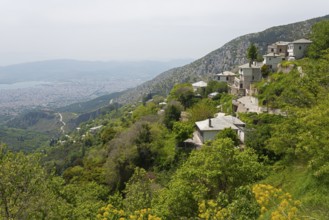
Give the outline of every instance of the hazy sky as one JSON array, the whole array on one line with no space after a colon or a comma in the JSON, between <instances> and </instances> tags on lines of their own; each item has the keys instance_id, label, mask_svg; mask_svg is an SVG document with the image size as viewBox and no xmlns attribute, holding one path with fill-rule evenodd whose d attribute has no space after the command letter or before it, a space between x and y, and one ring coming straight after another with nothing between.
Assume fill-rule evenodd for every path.
<instances>
[{"instance_id":1,"label":"hazy sky","mask_svg":"<svg viewBox=\"0 0 329 220\"><path fill-rule=\"evenodd\" d=\"M228 41L236 37L249 33L261 31L270 27L304 20L329 14L329 0L278 0L274 1L258 0L0 0L0 65L4 65L29 61L64 58L87 60L164 60L184 58L199 58L220 47Z\"/></svg>"}]
</instances>

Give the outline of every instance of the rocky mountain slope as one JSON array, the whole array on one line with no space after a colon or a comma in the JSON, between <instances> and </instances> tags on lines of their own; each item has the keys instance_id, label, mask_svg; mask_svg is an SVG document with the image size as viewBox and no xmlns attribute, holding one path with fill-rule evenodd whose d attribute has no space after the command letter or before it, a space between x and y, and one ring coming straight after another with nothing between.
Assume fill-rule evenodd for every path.
<instances>
[{"instance_id":1,"label":"rocky mountain slope","mask_svg":"<svg viewBox=\"0 0 329 220\"><path fill-rule=\"evenodd\" d=\"M176 83L187 82L194 82L201 79L206 80L210 78L215 74L219 73L226 70L231 70L242 64L247 62L246 55L246 51L250 43L255 43L257 46L260 53L264 54L267 46L277 41L291 41L302 38L307 38L310 32L312 25L320 20L329 19L329 15L286 25L273 27L258 33L253 33L238 37L227 43L220 48L197 60L187 65L177 68L171 69L159 75L153 79L133 89L129 90L119 97L117 101L121 103L131 103L139 100L144 96L150 93L161 94L167 94Z\"/></svg>"}]
</instances>

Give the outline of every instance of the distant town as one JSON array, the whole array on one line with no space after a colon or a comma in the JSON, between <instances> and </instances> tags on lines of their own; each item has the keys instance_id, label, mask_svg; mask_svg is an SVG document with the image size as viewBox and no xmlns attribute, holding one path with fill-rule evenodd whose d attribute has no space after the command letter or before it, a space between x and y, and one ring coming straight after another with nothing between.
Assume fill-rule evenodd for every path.
<instances>
[{"instance_id":1,"label":"distant town","mask_svg":"<svg viewBox=\"0 0 329 220\"><path fill-rule=\"evenodd\" d=\"M93 81L86 81L81 80L64 82L59 82L43 83L27 87L15 88L15 86L2 88L0 87L1 96L0 97L0 116L13 116L18 114L25 110L54 108L60 107L77 102L86 101L100 96L118 91L121 91L130 87L136 86L136 82L142 83L143 80L135 79L133 80L125 80L124 82L120 82L111 80Z\"/></svg>"}]
</instances>

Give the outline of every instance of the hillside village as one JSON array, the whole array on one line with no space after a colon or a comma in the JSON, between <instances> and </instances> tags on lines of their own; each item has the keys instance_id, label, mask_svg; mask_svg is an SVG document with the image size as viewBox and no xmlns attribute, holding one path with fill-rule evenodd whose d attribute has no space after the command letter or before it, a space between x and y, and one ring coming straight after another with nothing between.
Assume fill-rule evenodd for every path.
<instances>
[{"instance_id":1,"label":"hillside village","mask_svg":"<svg viewBox=\"0 0 329 220\"><path fill-rule=\"evenodd\" d=\"M327 220L329 207L329 59L329 19L313 25L311 34L307 35L312 41L301 39L290 43L281 41L267 46L262 62L255 56L236 70L230 68L216 69L208 68L212 73L211 80L207 75L173 80L174 84L168 84L170 93L153 93L149 90L140 97L140 102L123 105L111 101L107 108L99 109L99 114L72 126L71 132L66 112L59 112L55 118L60 118L59 131L63 134L59 140L26 152L17 152L0 143L0 219L97 219L101 220L120 219L198 219L202 220L219 219L312 219ZM191 83L208 77L208 80ZM282 36L274 39L288 39Z\"/></svg>"},{"instance_id":2,"label":"hillside village","mask_svg":"<svg viewBox=\"0 0 329 220\"><path fill-rule=\"evenodd\" d=\"M237 98L232 101L232 108L233 112L237 116L226 115L222 112L216 113L213 118L209 118L205 120L195 122L195 130L192 137L185 140L185 146L192 146L198 148L208 141L214 140L219 132L229 128L235 131L242 145L245 141L245 123L239 119L239 113L246 113L250 112L259 113L284 114L280 109L274 109L260 105L259 106L257 95L257 89L254 88L255 83L259 82L266 77L264 74L264 69L269 72L275 72L281 69L281 63L285 61L292 61L304 58L306 54L307 49L313 41L305 39L300 39L292 42L281 41L268 45L267 50L267 54L263 55L263 61L259 62L253 60L238 67L238 72L226 71L213 75L213 80L226 83L228 87L228 93ZM196 97L202 97L198 92L204 92L209 83L203 81L199 81L191 84ZM158 113L165 113L167 102L160 102L159 106L164 109ZM103 126L97 126L89 129L93 134ZM208 95L208 98L213 99L220 93L214 92ZM184 110L181 116L182 121L186 116ZM153 98L147 101L152 102Z\"/></svg>"},{"instance_id":3,"label":"hillside village","mask_svg":"<svg viewBox=\"0 0 329 220\"><path fill-rule=\"evenodd\" d=\"M278 109L271 109L267 107L263 107L259 105L257 97L257 89L254 88L254 84L260 81L265 77L264 70L270 72L276 72L280 67L280 63L284 61L291 61L303 58L305 57L307 49L313 41L305 39L300 39L292 42L279 41L268 46L267 50L267 54L263 55L263 62L258 62L253 60L238 67L238 73L234 73L230 71L226 71L214 75L214 80L227 83L228 87L228 93L238 98L232 101L233 112L238 113L242 112L244 113L249 112L262 113L266 112L276 114L284 114ZM197 122L195 123L197 130L194 134L192 139L187 140L188 142L193 143L197 146L202 145L205 141L212 140L216 137L217 133L227 128L230 128L236 131L239 138L242 143L244 142L245 133L244 131L245 123L244 123L236 117L230 116L226 116L222 113L218 113L215 118L210 118L206 120ZM192 84L195 92L206 88L208 83L200 81ZM208 95L209 98L214 98L219 92L215 92Z\"/></svg>"}]
</instances>

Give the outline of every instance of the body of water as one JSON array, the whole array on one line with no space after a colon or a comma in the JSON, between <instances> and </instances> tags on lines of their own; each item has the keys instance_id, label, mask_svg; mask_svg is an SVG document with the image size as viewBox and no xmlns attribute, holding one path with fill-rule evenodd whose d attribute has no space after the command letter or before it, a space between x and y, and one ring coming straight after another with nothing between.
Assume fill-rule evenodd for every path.
<instances>
[{"instance_id":1,"label":"body of water","mask_svg":"<svg viewBox=\"0 0 329 220\"><path fill-rule=\"evenodd\" d=\"M54 83L42 81L28 81L26 82L19 82L11 84L1 84L0 82L0 89L14 89L29 88L38 86L43 85L50 85Z\"/></svg>"}]
</instances>

